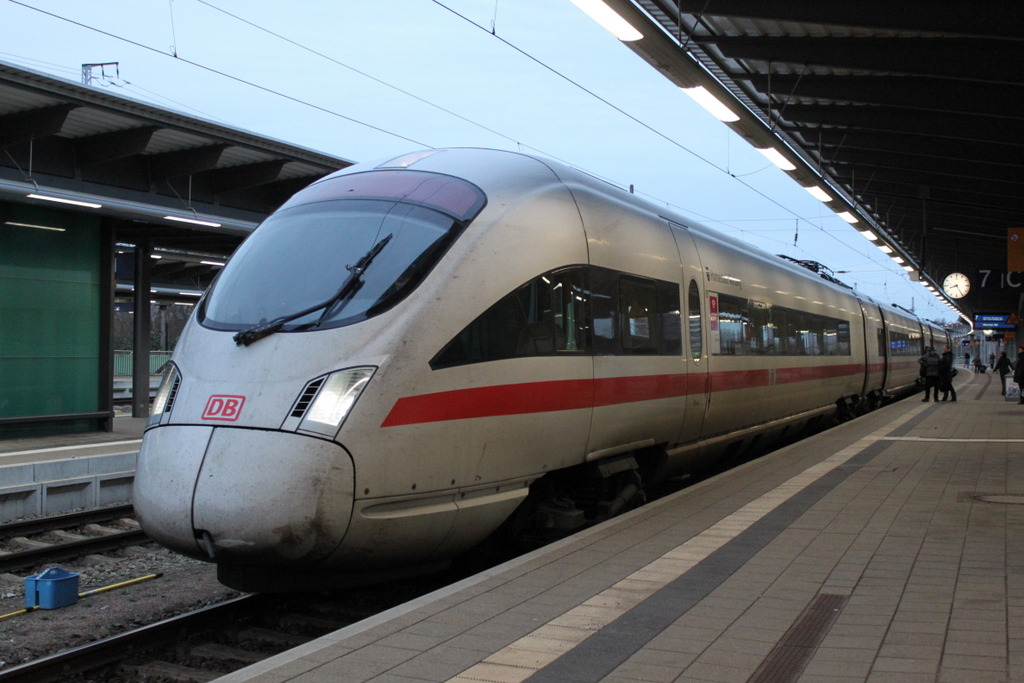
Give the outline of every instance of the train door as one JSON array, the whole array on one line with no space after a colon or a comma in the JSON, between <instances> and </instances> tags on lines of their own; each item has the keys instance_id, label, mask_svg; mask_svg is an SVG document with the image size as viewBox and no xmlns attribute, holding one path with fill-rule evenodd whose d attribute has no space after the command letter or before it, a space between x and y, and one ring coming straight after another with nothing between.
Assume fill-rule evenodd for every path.
<instances>
[{"instance_id":1,"label":"train door","mask_svg":"<svg viewBox=\"0 0 1024 683\"><path fill-rule=\"evenodd\" d=\"M696 243L691 233L682 226L670 223L679 253L681 266L681 300L683 304L683 352L686 375L687 394L682 427L677 441L682 444L696 441L701 433L710 397L709 364L710 357L708 340L710 333L706 322L709 318L705 309L706 295L704 287L703 269Z\"/></svg>"},{"instance_id":2,"label":"train door","mask_svg":"<svg viewBox=\"0 0 1024 683\"><path fill-rule=\"evenodd\" d=\"M883 392L888 391L891 387L891 373L892 369L891 346L889 338L889 322L886 316L886 313L882 307L878 306L878 312L881 323L878 332L878 340L879 350L884 368L884 377L882 385Z\"/></svg>"},{"instance_id":3,"label":"train door","mask_svg":"<svg viewBox=\"0 0 1024 683\"><path fill-rule=\"evenodd\" d=\"M884 390L888 372L887 354L888 346L882 309L876 304L859 300L864 322L864 340L866 373L865 374L865 384L862 395L866 396L872 392Z\"/></svg>"}]
</instances>

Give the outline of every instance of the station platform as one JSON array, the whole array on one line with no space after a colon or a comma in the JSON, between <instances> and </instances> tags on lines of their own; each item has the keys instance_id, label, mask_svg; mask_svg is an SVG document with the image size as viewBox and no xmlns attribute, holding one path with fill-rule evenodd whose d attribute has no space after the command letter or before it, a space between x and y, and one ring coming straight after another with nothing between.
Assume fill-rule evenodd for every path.
<instances>
[{"instance_id":1,"label":"station platform","mask_svg":"<svg viewBox=\"0 0 1024 683\"><path fill-rule=\"evenodd\" d=\"M134 418L128 413L114 417L112 432L100 431L64 434L51 436L0 439L0 467L75 458L117 454L130 451L138 452L148 418Z\"/></svg>"},{"instance_id":2,"label":"station platform","mask_svg":"<svg viewBox=\"0 0 1024 683\"><path fill-rule=\"evenodd\" d=\"M20 519L65 513L84 508L131 501L137 459L147 418L134 418L124 415L114 418L112 432L89 432L49 436L0 440L0 524Z\"/></svg>"},{"instance_id":3,"label":"station platform","mask_svg":"<svg viewBox=\"0 0 1024 683\"><path fill-rule=\"evenodd\" d=\"M917 395L777 451L603 524L443 589L216 680L220 683L355 683L477 682L585 683L630 681L801 682L806 683L1024 681L1024 406L1002 399L998 377L961 372L956 379L958 402L923 403Z\"/></svg>"}]
</instances>

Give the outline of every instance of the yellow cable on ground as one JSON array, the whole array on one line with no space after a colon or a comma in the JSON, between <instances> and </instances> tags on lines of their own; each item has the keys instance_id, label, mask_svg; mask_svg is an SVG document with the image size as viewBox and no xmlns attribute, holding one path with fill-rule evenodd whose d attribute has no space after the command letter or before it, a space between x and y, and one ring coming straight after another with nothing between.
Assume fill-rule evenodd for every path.
<instances>
[{"instance_id":1,"label":"yellow cable on ground","mask_svg":"<svg viewBox=\"0 0 1024 683\"><path fill-rule=\"evenodd\" d=\"M78 594L78 598L83 598L88 597L111 590L146 581L158 578L163 575L162 572L144 576L115 584L95 589ZM22 609L8 614L0 615L0 620L34 611L40 609L39 605Z\"/></svg>"},{"instance_id":2,"label":"yellow cable on ground","mask_svg":"<svg viewBox=\"0 0 1024 683\"><path fill-rule=\"evenodd\" d=\"M39 609L39 606L34 606L3 615L0 615L0 620L26 613Z\"/></svg>"},{"instance_id":3,"label":"yellow cable on ground","mask_svg":"<svg viewBox=\"0 0 1024 683\"><path fill-rule=\"evenodd\" d=\"M108 591L141 582L161 577L163 572L143 576L138 578L88 591L78 594L79 598L87 597Z\"/></svg>"}]
</instances>

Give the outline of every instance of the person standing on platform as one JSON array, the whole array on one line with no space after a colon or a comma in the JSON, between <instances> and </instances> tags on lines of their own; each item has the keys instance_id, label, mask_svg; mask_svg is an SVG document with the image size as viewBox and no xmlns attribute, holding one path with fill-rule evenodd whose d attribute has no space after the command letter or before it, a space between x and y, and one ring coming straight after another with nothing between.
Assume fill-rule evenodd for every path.
<instances>
[{"instance_id":1,"label":"person standing on platform","mask_svg":"<svg viewBox=\"0 0 1024 683\"><path fill-rule=\"evenodd\" d=\"M974 360L974 372L977 374L984 374L986 370L986 367L979 354Z\"/></svg>"},{"instance_id":2,"label":"person standing on platform","mask_svg":"<svg viewBox=\"0 0 1024 683\"><path fill-rule=\"evenodd\" d=\"M971 366L970 362L971 360L971 356L970 352L965 354L964 366L969 369Z\"/></svg>"},{"instance_id":3,"label":"person standing on platform","mask_svg":"<svg viewBox=\"0 0 1024 683\"><path fill-rule=\"evenodd\" d=\"M989 368L994 370L996 358L994 353L991 353L988 360Z\"/></svg>"},{"instance_id":4,"label":"person standing on platform","mask_svg":"<svg viewBox=\"0 0 1024 683\"><path fill-rule=\"evenodd\" d=\"M999 374L1001 385L1001 395L1006 396L1006 376L1012 372L1013 368L1005 352L1001 352L999 357L995 364L994 368Z\"/></svg>"},{"instance_id":5,"label":"person standing on platform","mask_svg":"<svg viewBox=\"0 0 1024 683\"><path fill-rule=\"evenodd\" d=\"M927 347L925 355L918 360L921 367L920 374L925 383L925 396L922 402L929 402L931 393L934 393L934 400L938 402L939 374L939 366L940 358L933 347Z\"/></svg>"},{"instance_id":6,"label":"person standing on platform","mask_svg":"<svg viewBox=\"0 0 1024 683\"><path fill-rule=\"evenodd\" d=\"M1014 381L1020 386L1024 387L1024 345L1021 345L1018 350L1018 358L1014 374ZM1024 404L1024 391L1021 391L1019 402L1019 404Z\"/></svg>"},{"instance_id":7,"label":"person standing on platform","mask_svg":"<svg viewBox=\"0 0 1024 683\"><path fill-rule=\"evenodd\" d=\"M942 401L946 401L950 394L952 394L952 403L957 401L955 389L953 388L952 381L956 375L957 371L954 366L955 363L952 351L947 348L943 353L939 362L939 380L938 389L943 392Z\"/></svg>"}]
</instances>

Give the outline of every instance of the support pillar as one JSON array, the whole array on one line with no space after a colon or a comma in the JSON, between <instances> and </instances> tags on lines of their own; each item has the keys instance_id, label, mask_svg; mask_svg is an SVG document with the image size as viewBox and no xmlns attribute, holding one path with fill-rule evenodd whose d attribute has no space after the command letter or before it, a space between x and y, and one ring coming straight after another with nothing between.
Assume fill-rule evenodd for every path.
<instances>
[{"instance_id":1,"label":"support pillar","mask_svg":"<svg viewBox=\"0 0 1024 683\"><path fill-rule=\"evenodd\" d=\"M134 256L135 275L134 280L134 307L133 382L132 417L148 417L150 404L149 395L150 389L149 385L150 379L149 360L151 325L150 315L151 263L150 254L151 250L149 240L144 238L136 241Z\"/></svg>"}]
</instances>

